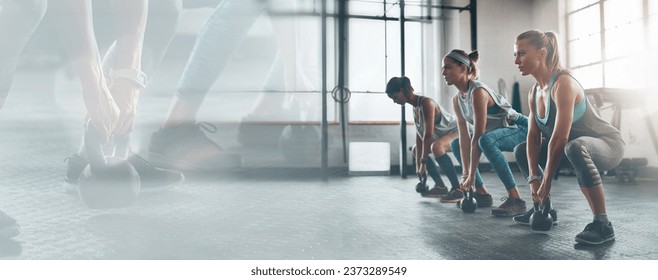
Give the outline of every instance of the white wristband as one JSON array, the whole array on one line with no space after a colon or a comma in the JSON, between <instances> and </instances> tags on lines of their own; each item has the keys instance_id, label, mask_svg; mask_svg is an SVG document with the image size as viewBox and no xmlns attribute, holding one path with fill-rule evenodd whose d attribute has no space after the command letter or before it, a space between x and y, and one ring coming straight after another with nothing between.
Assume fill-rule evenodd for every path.
<instances>
[{"instance_id":1,"label":"white wristband","mask_svg":"<svg viewBox=\"0 0 658 280\"><path fill-rule=\"evenodd\" d=\"M146 87L147 79L147 75L143 72L138 69L120 69L116 70L110 70L110 78L113 83L117 79L127 79L133 82L137 85L142 88L142 89Z\"/></svg>"},{"instance_id":2,"label":"white wristband","mask_svg":"<svg viewBox=\"0 0 658 280\"><path fill-rule=\"evenodd\" d=\"M534 181L539 180L540 182L543 178L543 176L529 176L527 179L527 183L529 184Z\"/></svg>"}]
</instances>

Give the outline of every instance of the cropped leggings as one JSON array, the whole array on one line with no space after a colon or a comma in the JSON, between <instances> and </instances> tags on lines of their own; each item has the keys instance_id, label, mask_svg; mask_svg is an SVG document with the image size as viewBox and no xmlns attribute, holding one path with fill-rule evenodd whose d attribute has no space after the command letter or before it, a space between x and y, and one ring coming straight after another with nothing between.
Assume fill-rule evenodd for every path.
<instances>
[{"instance_id":1,"label":"cropped leggings","mask_svg":"<svg viewBox=\"0 0 658 280\"><path fill-rule=\"evenodd\" d=\"M623 140L618 138L600 137L599 138L583 136L569 141L564 149L564 154L573 168L576 174L578 182L581 187L590 187L602 184L600 172L610 170L618 166L623 158L624 152L624 144ZM514 151L517 162L524 176L528 178L529 172L526 149L527 143L523 142L516 147ZM547 154L549 139L543 139L540 148L540 163L545 163ZM543 171L540 165L540 171L543 175Z\"/></svg>"}]
</instances>

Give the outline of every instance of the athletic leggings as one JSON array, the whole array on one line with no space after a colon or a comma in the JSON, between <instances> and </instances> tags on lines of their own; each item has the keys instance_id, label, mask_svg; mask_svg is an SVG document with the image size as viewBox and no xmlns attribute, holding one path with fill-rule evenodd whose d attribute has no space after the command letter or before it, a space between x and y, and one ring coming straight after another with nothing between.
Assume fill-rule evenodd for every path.
<instances>
[{"instance_id":1,"label":"athletic leggings","mask_svg":"<svg viewBox=\"0 0 658 280\"><path fill-rule=\"evenodd\" d=\"M255 0L223 0L216 8L201 30L177 88L177 96L181 99L194 104L200 104L211 87L224 69L230 58L237 50L251 28L265 8L263 1ZM283 73L282 61L277 57L268 77L267 83L281 83L278 87L266 84L266 90L283 89ZM281 73L280 77L272 78L273 73Z\"/></svg>"},{"instance_id":2,"label":"athletic leggings","mask_svg":"<svg viewBox=\"0 0 658 280\"><path fill-rule=\"evenodd\" d=\"M601 176L599 170L604 171L610 170L618 166L623 158L624 152L624 140L605 137L599 137L599 138L583 136L569 141L564 149L566 157L573 168L576 174L578 182L581 187L590 187L602 184ZM525 178L529 176L528 162L527 158L526 149L527 143L523 142L516 147L514 151L517 163ZM540 164L546 161L549 139L543 139L541 144L540 153ZM540 166L540 174L544 173Z\"/></svg>"},{"instance_id":3,"label":"athletic leggings","mask_svg":"<svg viewBox=\"0 0 658 280\"><path fill-rule=\"evenodd\" d=\"M501 153L504 151L512 152L516 146L527 138L528 124L528 119L523 115L519 115L517 119L512 122L513 127L505 127L494 129L483 134L478 141L481 151L487 158L495 171L507 190L512 189L516 187L516 182L505 156ZM459 137L451 142L452 152L461 164L461 152L459 142ZM485 185L477 168L476 173L475 184L476 188Z\"/></svg>"}]
</instances>

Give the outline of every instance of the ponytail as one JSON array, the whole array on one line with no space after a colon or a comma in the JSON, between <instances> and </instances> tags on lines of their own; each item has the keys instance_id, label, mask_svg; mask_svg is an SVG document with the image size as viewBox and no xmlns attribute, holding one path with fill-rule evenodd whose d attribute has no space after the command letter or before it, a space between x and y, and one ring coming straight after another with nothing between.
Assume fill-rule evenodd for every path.
<instances>
[{"instance_id":1,"label":"ponytail","mask_svg":"<svg viewBox=\"0 0 658 280\"><path fill-rule=\"evenodd\" d=\"M547 41L547 52L546 63L549 68L554 71L562 68L561 65L558 50L558 40L555 33L549 31L545 33Z\"/></svg>"}]
</instances>

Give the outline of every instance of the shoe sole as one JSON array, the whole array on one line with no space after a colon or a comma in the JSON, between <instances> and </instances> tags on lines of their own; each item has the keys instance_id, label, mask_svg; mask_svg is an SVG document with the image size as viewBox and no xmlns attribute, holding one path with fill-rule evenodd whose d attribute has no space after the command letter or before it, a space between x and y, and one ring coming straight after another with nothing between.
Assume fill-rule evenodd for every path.
<instances>
[{"instance_id":1,"label":"shoe sole","mask_svg":"<svg viewBox=\"0 0 658 280\"><path fill-rule=\"evenodd\" d=\"M530 226L530 225L529 221L528 223L522 222L512 219L515 223L522 225ZM555 221L554 219L553 226L558 225L558 221Z\"/></svg>"},{"instance_id":2,"label":"shoe sole","mask_svg":"<svg viewBox=\"0 0 658 280\"><path fill-rule=\"evenodd\" d=\"M421 193L421 197L430 198L440 198L446 195L422 195Z\"/></svg>"},{"instance_id":3,"label":"shoe sole","mask_svg":"<svg viewBox=\"0 0 658 280\"><path fill-rule=\"evenodd\" d=\"M614 240L615 239L615 235L613 234L612 236L608 237L608 238L598 242L594 242L586 240L576 237L575 240L578 243L592 245L600 245Z\"/></svg>"},{"instance_id":4,"label":"shoe sole","mask_svg":"<svg viewBox=\"0 0 658 280\"><path fill-rule=\"evenodd\" d=\"M454 203L458 202L462 200L462 198L458 198L460 199L446 200L441 199L440 202L445 203Z\"/></svg>"},{"instance_id":5,"label":"shoe sole","mask_svg":"<svg viewBox=\"0 0 658 280\"><path fill-rule=\"evenodd\" d=\"M163 185L156 187L144 188L140 188L140 194L142 193L147 194L160 192L173 189L181 185L185 181L185 177L184 174L181 174L181 177L175 182L169 184Z\"/></svg>"}]
</instances>

